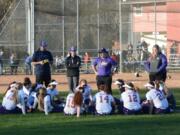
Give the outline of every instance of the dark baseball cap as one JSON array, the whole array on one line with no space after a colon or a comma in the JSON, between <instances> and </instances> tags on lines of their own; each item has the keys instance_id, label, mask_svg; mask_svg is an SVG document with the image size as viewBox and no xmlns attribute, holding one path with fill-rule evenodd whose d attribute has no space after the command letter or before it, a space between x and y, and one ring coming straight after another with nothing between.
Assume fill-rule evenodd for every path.
<instances>
[{"instance_id":1,"label":"dark baseball cap","mask_svg":"<svg viewBox=\"0 0 180 135\"><path fill-rule=\"evenodd\" d=\"M75 52L76 51L76 47L72 46L69 50L70 51L74 51Z\"/></svg>"},{"instance_id":2,"label":"dark baseball cap","mask_svg":"<svg viewBox=\"0 0 180 135\"><path fill-rule=\"evenodd\" d=\"M108 53L107 49L106 48L102 48L97 52L100 53Z\"/></svg>"},{"instance_id":3,"label":"dark baseball cap","mask_svg":"<svg viewBox=\"0 0 180 135\"><path fill-rule=\"evenodd\" d=\"M41 40L40 42L40 46L43 47L47 47L47 42L45 40Z\"/></svg>"}]
</instances>

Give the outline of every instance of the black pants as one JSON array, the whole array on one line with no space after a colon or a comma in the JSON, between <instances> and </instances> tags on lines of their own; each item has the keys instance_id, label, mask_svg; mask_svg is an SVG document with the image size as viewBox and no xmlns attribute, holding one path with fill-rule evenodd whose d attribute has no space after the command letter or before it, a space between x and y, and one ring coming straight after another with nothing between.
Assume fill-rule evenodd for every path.
<instances>
[{"instance_id":1,"label":"black pants","mask_svg":"<svg viewBox=\"0 0 180 135\"><path fill-rule=\"evenodd\" d=\"M151 81L160 80L165 82L166 81L167 73L165 71L164 73L150 74L149 75L149 80Z\"/></svg>"},{"instance_id":2,"label":"black pants","mask_svg":"<svg viewBox=\"0 0 180 135\"><path fill-rule=\"evenodd\" d=\"M169 105L170 109L173 109L173 111L176 107L176 101L174 95L173 94L167 97L167 98Z\"/></svg>"},{"instance_id":3,"label":"black pants","mask_svg":"<svg viewBox=\"0 0 180 135\"><path fill-rule=\"evenodd\" d=\"M100 86L98 85L103 83L107 85L108 89L108 93L111 94L112 94L112 87L111 89L112 81L112 76L96 76L96 79L97 87ZM99 88L98 89L99 91Z\"/></svg>"},{"instance_id":4,"label":"black pants","mask_svg":"<svg viewBox=\"0 0 180 135\"><path fill-rule=\"evenodd\" d=\"M51 80L51 75L47 73L42 73L40 74L36 74L36 83L41 84L45 83L46 88L49 84Z\"/></svg>"},{"instance_id":5,"label":"black pants","mask_svg":"<svg viewBox=\"0 0 180 135\"><path fill-rule=\"evenodd\" d=\"M15 74L16 76L17 72L18 66L11 66L11 75Z\"/></svg>"}]
</instances>

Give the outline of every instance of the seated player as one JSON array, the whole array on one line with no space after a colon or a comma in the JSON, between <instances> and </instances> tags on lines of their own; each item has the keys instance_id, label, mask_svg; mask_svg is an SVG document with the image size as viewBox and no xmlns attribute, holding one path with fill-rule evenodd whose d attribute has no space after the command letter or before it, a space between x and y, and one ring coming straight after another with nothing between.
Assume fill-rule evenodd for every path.
<instances>
[{"instance_id":1,"label":"seated player","mask_svg":"<svg viewBox=\"0 0 180 135\"><path fill-rule=\"evenodd\" d=\"M170 110L172 112L175 110L176 106L176 101L172 91L169 89L168 88L166 84L164 83L166 82L160 81L159 82L159 90L163 91L168 101Z\"/></svg>"},{"instance_id":2,"label":"seated player","mask_svg":"<svg viewBox=\"0 0 180 135\"><path fill-rule=\"evenodd\" d=\"M120 94L124 92L125 90L126 89L122 86L125 84L124 80L120 79L118 79L114 82L115 86L116 84L118 89L120 93Z\"/></svg>"},{"instance_id":3,"label":"seated player","mask_svg":"<svg viewBox=\"0 0 180 135\"><path fill-rule=\"evenodd\" d=\"M18 93L18 100L23 101L21 104L20 101L17 105L17 107L18 107L24 111L26 110L26 103L25 94L23 90L23 84L21 82L17 82L16 85L17 85Z\"/></svg>"},{"instance_id":4,"label":"seated player","mask_svg":"<svg viewBox=\"0 0 180 135\"><path fill-rule=\"evenodd\" d=\"M95 96L93 98L93 102L95 105L96 114L99 115L108 115L113 113L114 112L113 107L114 105L115 107L115 102L113 96L110 94L108 94L108 89L106 88L108 88L106 84L99 84L98 89L99 87L99 92L95 94Z\"/></svg>"},{"instance_id":5,"label":"seated player","mask_svg":"<svg viewBox=\"0 0 180 135\"><path fill-rule=\"evenodd\" d=\"M24 97L22 93L18 90L21 87L15 82L13 82L10 86L10 87L6 92L4 98L3 96L2 106L0 108L0 113L2 114L21 113L25 115L26 114L25 107Z\"/></svg>"},{"instance_id":6,"label":"seated player","mask_svg":"<svg viewBox=\"0 0 180 135\"><path fill-rule=\"evenodd\" d=\"M126 89L125 90L121 95L121 100L123 103L123 113L127 115L138 114L140 114L141 110L140 97L137 91L136 91L134 86L133 83L129 82L131 83L128 83L122 86Z\"/></svg>"},{"instance_id":7,"label":"seated player","mask_svg":"<svg viewBox=\"0 0 180 135\"><path fill-rule=\"evenodd\" d=\"M62 101L59 96L59 92L56 87L58 84L59 83L54 80L51 80L50 84L48 86L47 91L47 95L48 93L51 97L51 102L53 106L54 107L58 107L62 102Z\"/></svg>"},{"instance_id":8,"label":"seated player","mask_svg":"<svg viewBox=\"0 0 180 135\"><path fill-rule=\"evenodd\" d=\"M22 88L24 95L25 101L25 105L28 106L27 104L29 103L27 103L28 101L29 96L32 85L31 81L29 77L25 77L24 80Z\"/></svg>"},{"instance_id":9,"label":"seated player","mask_svg":"<svg viewBox=\"0 0 180 135\"><path fill-rule=\"evenodd\" d=\"M24 79L23 86L23 90L26 98L28 98L30 92L31 86L32 88L32 83L29 77L25 77Z\"/></svg>"},{"instance_id":10,"label":"seated player","mask_svg":"<svg viewBox=\"0 0 180 135\"><path fill-rule=\"evenodd\" d=\"M150 82L146 84L145 87L149 90L146 94L146 102L145 100L142 104L143 108L143 112L145 113L154 114L152 113L156 114L160 114L167 113L169 112L169 108L167 99L162 91L159 90L159 83L155 84L155 82Z\"/></svg>"},{"instance_id":11,"label":"seated player","mask_svg":"<svg viewBox=\"0 0 180 135\"><path fill-rule=\"evenodd\" d=\"M123 86L125 83L123 79L118 79L114 81L116 82L112 83L118 87L116 88L120 91L119 92L120 97L121 95L125 90L125 88ZM123 104L120 100L120 98L114 97L115 102L117 106L118 112L119 114L123 114Z\"/></svg>"},{"instance_id":12,"label":"seated player","mask_svg":"<svg viewBox=\"0 0 180 135\"><path fill-rule=\"evenodd\" d=\"M77 92L79 89L82 90L83 100L83 105L86 111L87 111L90 104L90 101L92 101L92 94L91 96L92 91L91 87L87 84L87 80L83 79L79 82L81 83L79 85L76 89Z\"/></svg>"},{"instance_id":13,"label":"seated player","mask_svg":"<svg viewBox=\"0 0 180 135\"><path fill-rule=\"evenodd\" d=\"M30 87L29 94L27 100L27 105L26 103L28 110L26 111L31 112L34 110L33 107L36 97L38 90L40 87L35 83L36 84L32 84L31 89Z\"/></svg>"},{"instance_id":14,"label":"seated player","mask_svg":"<svg viewBox=\"0 0 180 135\"><path fill-rule=\"evenodd\" d=\"M76 113L77 117L79 117L81 112L83 111L81 109L83 98L82 94L80 90L76 91L78 92L73 93L69 93L66 99L66 103L64 109L65 116L66 115L75 115Z\"/></svg>"},{"instance_id":15,"label":"seated player","mask_svg":"<svg viewBox=\"0 0 180 135\"><path fill-rule=\"evenodd\" d=\"M75 94L73 93L69 93L66 99L66 103L64 109L64 114L67 115L75 115L77 111L74 104L74 98Z\"/></svg>"},{"instance_id":16,"label":"seated player","mask_svg":"<svg viewBox=\"0 0 180 135\"><path fill-rule=\"evenodd\" d=\"M51 100L50 95L47 94L46 88L42 87L40 88L39 89L39 90L37 94L34 102L33 109L35 109L37 105L38 110L46 113L44 114L47 115L48 115L50 111L51 113L53 110L53 106L51 104Z\"/></svg>"}]
</instances>

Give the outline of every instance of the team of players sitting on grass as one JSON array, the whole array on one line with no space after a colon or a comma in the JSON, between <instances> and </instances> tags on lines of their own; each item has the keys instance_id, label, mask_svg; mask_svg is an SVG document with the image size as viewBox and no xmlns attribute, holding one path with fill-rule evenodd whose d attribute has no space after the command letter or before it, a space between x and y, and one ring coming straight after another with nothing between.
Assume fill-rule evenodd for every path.
<instances>
[{"instance_id":1,"label":"team of players sitting on grass","mask_svg":"<svg viewBox=\"0 0 180 135\"><path fill-rule=\"evenodd\" d=\"M120 96L117 98L108 93L107 86L102 82L98 87L98 92L92 97L92 89L88 84L86 80L82 79L79 84L74 93L69 93L67 96L66 101L62 98L59 97L59 92L56 87L59 84L53 79L47 88L40 84L32 84L30 79L26 77L23 83L16 82L12 82L7 89L4 95L1 107L0 108L0 113L3 114L21 113L24 114L33 112L39 110L37 111L44 112L46 116L51 112L64 112L65 115L77 115L78 118L82 114L106 115L115 114L123 114L127 115L136 114L161 114L168 113L174 111L176 105L174 97L172 93L167 87L164 82L159 81L159 80L145 84L145 88L148 90L146 94L146 99L141 99L139 95L139 88L135 87L133 83L129 82L125 82L120 79L117 80L113 83L118 86Z\"/></svg>"}]
</instances>

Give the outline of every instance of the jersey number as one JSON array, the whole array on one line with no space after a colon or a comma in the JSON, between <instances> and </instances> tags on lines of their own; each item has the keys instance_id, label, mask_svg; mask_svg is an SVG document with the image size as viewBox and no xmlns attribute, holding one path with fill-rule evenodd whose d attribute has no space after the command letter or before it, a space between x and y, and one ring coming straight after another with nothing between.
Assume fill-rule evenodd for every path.
<instances>
[{"instance_id":1,"label":"jersey number","mask_svg":"<svg viewBox=\"0 0 180 135\"><path fill-rule=\"evenodd\" d=\"M164 97L161 93L157 93L157 97L160 98L158 99L162 101L164 98Z\"/></svg>"},{"instance_id":2,"label":"jersey number","mask_svg":"<svg viewBox=\"0 0 180 135\"><path fill-rule=\"evenodd\" d=\"M103 101L106 101L107 104L109 101L109 100L108 96L102 97L101 95L100 97L100 103L103 103Z\"/></svg>"},{"instance_id":3,"label":"jersey number","mask_svg":"<svg viewBox=\"0 0 180 135\"><path fill-rule=\"evenodd\" d=\"M137 97L137 95L128 95L129 99L129 102L138 102Z\"/></svg>"}]
</instances>

